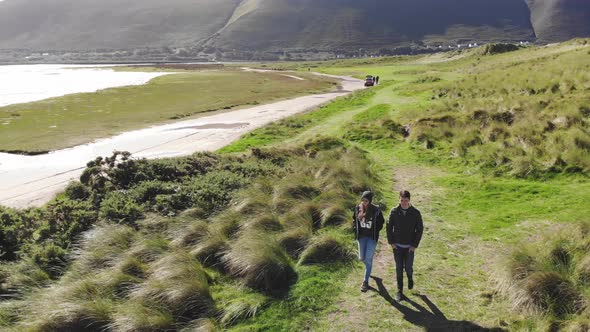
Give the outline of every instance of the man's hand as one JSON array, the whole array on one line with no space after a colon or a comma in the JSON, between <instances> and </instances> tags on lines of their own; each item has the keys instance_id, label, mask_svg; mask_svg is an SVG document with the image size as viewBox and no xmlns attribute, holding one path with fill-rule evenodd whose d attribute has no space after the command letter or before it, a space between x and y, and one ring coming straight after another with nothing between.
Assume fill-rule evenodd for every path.
<instances>
[{"instance_id":1,"label":"man's hand","mask_svg":"<svg viewBox=\"0 0 590 332\"><path fill-rule=\"evenodd\" d=\"M411 252L415 252L416 250L416 248L412 246L409 248L410 253Z\"/></svg>"}]
</instances>

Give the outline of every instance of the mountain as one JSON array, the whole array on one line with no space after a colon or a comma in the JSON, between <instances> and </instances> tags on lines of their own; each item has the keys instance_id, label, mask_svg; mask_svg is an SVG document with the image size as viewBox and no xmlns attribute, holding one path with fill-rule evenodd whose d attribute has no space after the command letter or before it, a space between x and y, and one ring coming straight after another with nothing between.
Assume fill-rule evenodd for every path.
<instances>
[{"instance_id":1,"label":"mountain","mask_svg":"<svg viewBox=\"0 0 590 332\"><path fill-rule=\"evenodd\" d=\"M590 36L590 1L586 0L526 0L531 10L531 18L533 26L540 41L549 42L556 42L570 39L576 37L586 37Z\"/></svg>"},{"instance_id":2,"label":"mountain","mask_svg":"<svg viewBox=\"0 0 590 332\"><path fill-rule=\"evenodd\" d=\"M209 36L224 26L240 0L57 0L4 0L0 5L0 48L21 48L67 50L82 50L106 48L111 49L125 49L146 46L158 46L192 44Z\"/></svg>"},{"instance_id":3,"label":"mountain","mask_svg":"<svg viewBox=\"0 0 590 332\"><path fill-rule=\"evenodd\" d=\"M247 0L238 11L238 18L231 22L214 37L214 44L221 47L262 49L291 47L300 48L373 48L393 46L414 41L446 41L458 39L481 40L520 40L534 38L534 32L530 22L528 8L524 2L516 0L363 0Z\"/></svg>"},{"instance_id":4,"label":"mountain","mask_svg":"<svg viewBox=\"0 0 590 332\"><path fill-rule=\"evenodd\" d=\"M534 40L537 35L542 41L552 41L590 35L590 1L583 0L171 0L5 0L0 3L0 49L28 48L42 50L128 49L141 47L186 46L198 45L226 49L246 50L321 49L369 49L405 45L414 42L455 42L463 40L486 41L503 41Z\"/></svg>"}]
</instances>

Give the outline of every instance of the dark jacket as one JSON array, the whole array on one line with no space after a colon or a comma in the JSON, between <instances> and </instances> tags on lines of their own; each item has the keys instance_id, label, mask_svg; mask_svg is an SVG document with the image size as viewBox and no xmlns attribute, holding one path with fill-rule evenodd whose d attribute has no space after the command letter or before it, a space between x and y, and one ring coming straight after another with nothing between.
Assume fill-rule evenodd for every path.
<instances>
[{"instance_id":1,"label":"dark jacket","mask_svg":"<svg viewBox=\"0 0 590 332\"><path fill-rule=\"evenodd\" d=\"M372 240L378 241L379 237L379 233L382 229L384 224L384 217L380 208L381 207L371 204L369 204L367 212L365 218L372 220L372 234L373 232ZM353 222L353 228L355 232L355 239L359 239L360 222L357 217L358 213L358 205L356 205L354 209Z\"/></svg>"},{"instance_id":2,"label":"dark jacket","mask_svg":"<svg viewBox=\"0 0 590 332\"><path fill-rule=\"evenodd\" d=\"M396 244L410 245L416 248L418 247L422 237L423 231L423 223L420 211L412 206L410 206L405 215L402 212L401 205L391 210L386 228L387 235L389 244L398 243Z\"/></svg>"}]
</instances>

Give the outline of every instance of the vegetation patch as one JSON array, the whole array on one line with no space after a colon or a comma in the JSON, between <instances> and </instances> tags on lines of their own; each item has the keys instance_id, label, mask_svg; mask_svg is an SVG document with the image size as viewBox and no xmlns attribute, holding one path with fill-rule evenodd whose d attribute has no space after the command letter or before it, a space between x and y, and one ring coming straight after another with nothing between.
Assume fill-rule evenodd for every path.
<instances>
[{"instance_id":1,"label":"vegetation patch","mask_svg":"<svg viewBox=\"0 0 590 332\"><path fill-rule=\"evenodd\" d=\"M571 328L590 319L587 309L590 304L589 286L587 282L588 254L590 247L590 227L588 223L576 225L571 225L522 246L515 250L507 260L507 275L502 288L514 302L514 305L523 309L532 309L547 316L562 327L568 326Z\"/></svg>"}]
</instances>

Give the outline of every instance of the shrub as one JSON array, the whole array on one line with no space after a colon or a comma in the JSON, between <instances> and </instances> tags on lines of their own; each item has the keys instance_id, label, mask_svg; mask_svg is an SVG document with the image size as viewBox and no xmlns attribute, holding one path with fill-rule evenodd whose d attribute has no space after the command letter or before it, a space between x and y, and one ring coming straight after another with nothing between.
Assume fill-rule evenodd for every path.
<instances>
[{"instance_id":1,"label":"shrub","mask_svg":"<svg viewBox=\"0 0 590 332\"><path fill-rule=\"evenodd\" d=\"M47 205L44 215L45 219L35 233L35 238L37 241L50 240L59 245L65 248L83 232L87 230L96 223L98 216L90 202L84 201L79 201L67 199L58 199Z\"/></svg>"},{"instance_id":2,"label":"shrub","mask_svg":"<svg viewBox=\"0 0 590 332\"><path fill-rule=\"evenodd\" d=\"M122 192L114 192L109 194L106 199L102 201L100 208L100 217L114 222L132 225L139 219L143 217L143 213L141 207L128 195Z\"/></svg>"},{"instance_id":3,"label":"shrub","mask_svg":"<svg viewBox=\"0 0 590 332\"><path fill-rule=\"evenodd\" d=\"M144 204L147 206L155 205L156 197L160 195L170 195L174 193L178 190L178 186L165 182L159 181L145 181L140 183L135 186L129 191L128 195L132 197L134 201L140 204Z\"/></svg>"},{"instance_id":4,"label":"shrub","mask_svg":"<svg viewBox=\"0 0 590 332\"><path fill-rule=\"evenodd\" d=\"M91 194L91 189L79 182L75 181L73 182L72 182L66 187L65 192L66 196L70 199L75 200L85 200L89 198Z\"/></svg>"},{"instance_id":5,"label":"shrub","mask_svg":"<svg viewBox=\"0 0 590 332\"><path fill-rule=\"evenodd\" d=\"M0 206L0 260L15 260L17 257L17 253L24 241L26 233L26 223L22 214L13 209L7 208Z\"/></svg>"},{"instance_id":6,"label":"shrub","mask_svg":"<svg viewBox=\"0 0 590 332\"><path fill-rule=\"evenodd\" d=\"M67 251L64 249L52 243L42 243L44 244L33 246L33 248L29 254L35 263L52 278L55 278L62 275L67 264Z\"/></svg>"}]
</instances>

